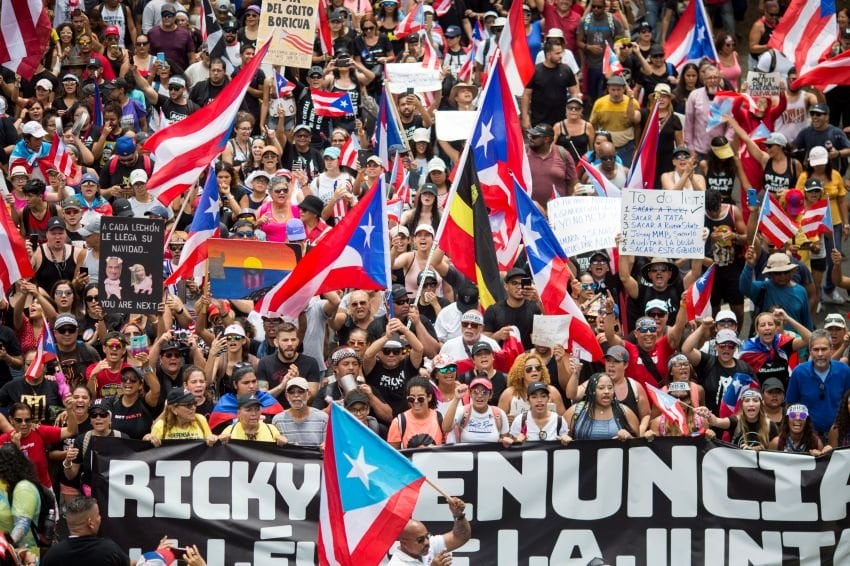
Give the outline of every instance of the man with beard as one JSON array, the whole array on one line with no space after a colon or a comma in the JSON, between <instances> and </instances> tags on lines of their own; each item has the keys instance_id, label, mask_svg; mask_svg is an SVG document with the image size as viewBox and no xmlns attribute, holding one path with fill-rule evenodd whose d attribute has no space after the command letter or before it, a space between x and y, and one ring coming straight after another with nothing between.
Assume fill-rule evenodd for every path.
<instances>
[{"instance_id":1,"label":"man with beard","mask_svg":"<svg viewBox=\"0 0 850 566\"><path fill-rule=\"evenodd\" d=\"M285 391L285 396L290 408L274 416L271 423L288 439L290 445L307 446L315 447L324 445L325 430L328 420L328 415L323 411L313 408L308 404L309 390L309 383L302 377L295 377L288 380Z\"/></svg>"},{"instance_id":2,"label":"man with beard","mask_svg":"<svg viewBox=\"0 0 850 566\"><path fill-rule=\"evenodd\" d=\"M376 417L387 423L397 415L406 410L405 385L408 380L418 375L423 356L423 346L415 334L398 318L391 318L387 324L384 335L374 340L364 354L363 369L366 376L366 382L378 398L375 403L370 403ZM404 346L397 336L403 336L407 341L409 352L405 352ZM411 319L418 318L418 314L410 313ZM386 408L379 406L378 400L386 404Z\"/></svg>"},{"instance_id":3,"label":"man with beard","mask_svg":"<svg viewBox=\"0 0 850 566\"><path fill-rule=\"evenodd\" d=\"M754 374L748 364L736 359L735 354L740 342L734 330L724 329L718 331L715 338L715 353L711 354L699 351L700 345L710 338L712 329L715 323L711 317L703 318L697 329L689 335L682 345L681 351L685 355L696 370L698 383L703 386L705 393L705 406L709 408L713 414L717 414L719 407L727 386L731 383L734 374L741 373L749 375Z\"/></svg>"},{"instance_id":4,"label":"man with beard","mask_svg":"<svg viewBox=\"0 0 850 566\"><path fill-rule=\"evenodd\" d=\"M716 66L710 65L704 69L704 82L705 86L695 89L688 97L686 104L684 132L685 145L701 160L706 159L710 149L710 142L713 137L724 136L729 140L734 139L734 132L728 124L721 124L712 128L707 128L710 112L710 107L720 85L721 79L719 71Z\"/></svg>"},{"instance_id":5,"label":"man with beard","mask_svg":"<svg viewBox=\"0 0 850 566\"><path fill-rule=\"evenodd\" d=\"M189 99L200 107L207 106L216 98L229 82L227 75L224 61L219 58L211 58L209 66L209 78L198 83L191 87Z\"/></svg>"},{"instance_id":6,"label":"man with beard","mask_svg":"<svg viewBox=\"0 0 850 566\"><path fill-rule=\"evenodd\" d=\"M186 81L182 76L172 75L168 81L168 97L163 97L140 75L136 66L132 64L131 68L137 87L144 93L145 99L158 110L161 110L168 124L180 121L201 108L192 101L184 98L186 91Z\"/></svg>"},{"instance_id":7,"label":"man with beard","mask_svg":"<svg viewBox=\"0 0 850 566\"><path fill-rule=\"evenodd\" d=\"M276 340L278 349L276 353L266 356L259 361L256 373L258 379L267 381L272 389L283 386L284 390L289 380L295 377L303 377L309 384L309 394L311 398L316 394L319 388L320 380L319 366L316 360L299 352L300 341L297 328L292 322L283 322L278 326ZM284 407L288 406L284 394L277 399Z\"/></svg>"},{"instance_id":8,"label":"man with beard","mask_svg":"<svg viewBox=\"0 0 850 566\"><path fill-rule=\"evenodd\" d=\"M387 566L402 566L408 564L419 564L437 566L449 566L452 560L451 551L457 549L468 541L471 535L471 527L465 515L465 504L460 498L448 497L447 503L454 519L452 531L439 535L431 535L427 527L419 521L410 519L399 537L399 544Z\"/></svg>"},{"instance_id":9,"label":"man with beard","mask_svg":"<svg viewBox=\"0 0 850 566\"><path fill-rule=\"evenodd\" d=\"M428 110L422 103L419 97L415 94L411 94L399 98L398 105L399 115L401 123L400 128L405 134L408 140L412 142L413 132L419 128L430 128L433 122L430 114Z\"/></svg>"},{"instance_id":10,"label":"man with beard","mask_svg":"<svg viewBox=\"0 0 850 566\"><path fill-rule=\"evenodd\" d=\"M85 371L88 366L99 361L100 357L92 347L82 342L78 341L79 327L77 319L73 316L68 314L62 314L57 317L54 323L54 334L58 355L59 364L64 374L69 387L72 391L78 385L86 385Z\"/></svg>"},{"instance_id":11,"label":"man with beard","mask_svg":"<svg viewBox=\"0 0 850 566\"><path fill-rule=\"evenodd\" d=\"M481 312L474 308L465 312L461 318L461 335L444 342L439 354L449 357L457 362L459 371L466 371L472 364L472 348L479 342L484 342L489 345L494 353L501 353L501 348L495 340L483 334L484 318Z\"/></svg>"}]
</instances>

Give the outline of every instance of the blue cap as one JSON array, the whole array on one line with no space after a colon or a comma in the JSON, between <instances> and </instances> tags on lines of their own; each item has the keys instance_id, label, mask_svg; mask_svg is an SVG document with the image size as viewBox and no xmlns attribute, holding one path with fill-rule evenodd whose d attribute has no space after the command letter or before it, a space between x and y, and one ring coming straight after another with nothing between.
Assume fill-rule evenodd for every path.
<instances>
[{"instance_id":1,"label":"blue cap","mask_svg":"<svg viewBox=\"0 0 850 566\"><path fill-rule=\"evenodd\" d=\"M168 211L164 206L160 204L156 204L143 214L146 216L153 217L164 219L168 219L169 215Z\"/></svg>"},{"instance_id":2,"label":"blue cap","mask_svg":"<svg viewBox=\"0 0 850 566\"><path fill-rule=\"evenodd\" d=\"M127 156L131 155L135 152L136 146L135 142L132 138L125 136L121 136L116 142L114 148L114 153L120 156Z\"/></svg>"},{"instance_id":3,"label":"blue cap","mask_svg":"<svg viewBox=\"0 0 850 566\"><path fill-rule=\"evenodd\" d=\"M339 158L340 154L340 149L333 146L325 148L323 153L323 157L328 157L334 159Z\"/></svg>"},{"instance_id":4,"label":"blue cap","mask_svg":"<svg viewBox=\"0 0 850 566\"><path fill-rule=\"evenodd\" d=\"M460 36L462 32L460 27L455 25L451 25L446 28L444 35L448 38Z\"/></svg>"},{"instance_id":5,"label":"blue cap","mask_svg":"<svg viewBox=\"0 0 850 566\"><path fill-rule=\"evenodd\" d=\"M303 222L299 219L294 218L287 221L286 227L287 235L287 242L298 242L306 240L306 231Z\"/></svg>"},{"instance_id":6,"label":"blue cap","mask_svg":"<svg viewBox=\"0 0 850 566\"><path fill-rule=\"evenodd\" d=\"M98 185L99 185L99 179L96 174L90 173L86 173L81 177L80 184L82 184L88 182L92 182Z\"/></svg>"}]
</instances>

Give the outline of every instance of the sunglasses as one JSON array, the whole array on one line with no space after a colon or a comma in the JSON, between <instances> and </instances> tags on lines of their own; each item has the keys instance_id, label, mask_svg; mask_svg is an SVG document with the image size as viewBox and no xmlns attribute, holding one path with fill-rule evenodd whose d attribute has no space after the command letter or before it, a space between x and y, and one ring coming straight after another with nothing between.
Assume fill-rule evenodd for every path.
<instances>
[{"instance_id":1,"label":"sunglasses","mask_svg":"<svg viewBox=\"0 0 850 566\"><path fill-rule=\"evenodd\" d=\"M381 352L385 355L400 355L402 350L399 348L383 348Z\"/></svg>"},{"instance_id":2,"label":"sunglasses","mask_svg":"<svg viewBox=\"0 0 850 566\"><path fill-rule=\"evenodd\" d=\"M271 191L275 194L284 194L288 193L288 189L275 189Z\"/></svg>"},{"instance_id":3,"label":"sunglasses","mask_svg":"<svg viewBox=\"0 0 850 566\"><path fill-rule=\"evenodd\" d=\"M32 418L26 418L14 417L13 419L15 423L20 424L24 424L24 423L28 424L33 422L35 420Z\"/></svg>"},{"instance_id":4,"label":"sunglasses","mask_svg":"<svg viewBox=\"0 0 850 566\"><path fill-rule=\"evenodd\" d=\"M657 327L653 326L649 327L645 327L636 329L635 331L642 334L653 333L657 332Z\"/></svg>"},{"instance_id":5,"label":"sunglasses","mask_svg":"<svg viewBox=\"0 0 850 566\"><path fill-rule=\"evenodd\" d=\"M374 30L376 28L373 26L366 26L361 28L363 32L366 32Z\"/></svg>"},{"instance_id":6,"label":"sunglasses","mask_svg":"<svg viewBox=\"0 0 850 566\"><path fill-rule=\"evenodd\" d=\"M735 349L736 345L735 343L728 342L726 343L720 343L715 345L716 348L721 349L727 349L731 350Z\"/></svg>"},{"instance_id":7,"label":"sunglasses","mask_svg":"<svg viewBox=\"0 0 850 566\"><path fill-rule=\"evenodd\" d=\"M97 302L98 300L98 295L87 295L85 299L88 302Z\"/></svg>"},{"instance_id":8,"label":"sunglasses","mask_svg":"<svg viewBox=\"0 0 850 566\"><path fill-rule=\"evenodd\" d=\"M149 45L149 42L143 42L137 41L135 44L135 45L140 47Z\"/></svg>"},{"instance_id":9,"label":"sunglasses","mask_svg":"<svg viewBox=\"0 0 850 566\"><path fill-rule=\"evenodd\" d=\"M106 412L102 411L99 411L93 412L91 410L89 414L90 418L106 418L110 415Z\"/></svg>"},{"instance_id":10,"label":"sunglasses","mask_svg":"<svg viewBox=\"0 0 850 566\"><path fill-rule=\"evenodd\" d=\"M438 368L438 373L443 374L453 373L457 371L457 366L452 364L441 368Z\"/></svg>"},{"instance_id":11,"label":"sunglasses","mask_svg":"<svg viewBox=\"0 0 850 566\"><path fill-rule=\"evenodd\" d=\"M814 116L815 117L819 116L823 116L827 115L825 113L817 112L810 112L810 116Z\"/></svg>"},{"instance_id":12,"label":"sunglasses","mask_svg":"<svg viewBox=\"0 0 850 566\"><path fill-rule=\"evenodd\" d=\"M354 307L363 306L367 305L369 303L366 301L358 301L356 302L352 302L351 301L350 306Z\"/></svg>"},{"instance_id":13,"label":"sunglasses","mask_svg":"<svg viewBox=\"0 0 850 566\"><path fill-rule=\"evenodd\" d=\"M406 297L405 299L395 300L393 300L393 304L398 305L404 305L408 304L408 301Z\"/></svg>"},{"instance_id":14,"label":"sunglasses","mask_svg":"<svg viewBox=\"0 0 850 566\"><path fill-rule=\"evenodd\" d=\"M282 320L280 318L262 317L261 317L263 322L266 323L278 323Z\"/></svg>"},{"instance_id":15,"label":"sunglasses","mask_svg":"<svg viewBox=\"0 0 850 566\"><path fill-rule=\"evenodd\" d=\"M124 348L124 344L119 340L108 340L105 344L106 348L110 349L111 350L119 350Z\"/></svg>"},{"instance_id":16,"label":"sunglasses","mask_svg":"<svg viewBox=\"0 0 850 566\"><path fill-rule=\"evenodd\" d=\"M77 42L81 45L86 45L91 44L91 41L89 40L80 40Z\"/></svg>"},{"instance_id":17,"label":"sunglasses","mask_svg":"<svg viewBox=\"0 0 850 566\"><path fill-rule=\"evenodd\" d=\"M238 335L229 335L225 337L228 342L235 342L239 341L243 339L244 338Z\"/></svg>"},{"instance_id":18,"label":"sunglasses","mask_svg":"<svg viewBox=\"0 0 850 566\"><path fill-rule=\"evenodd\" d=\"M789 412L787 417L791 420L800 420L804 421L808 419L808 413L804 412Z\"/></svg>"},{"instance_id":19,"label":"sunglasses","mask_svg":"<svg viewBox=\"0 0 850 566\"><path fill-rule=\"evenodd\" d=\"M172 251L177 251L182 250L182 249L184 245L183 243L177 243L175 244L169 244L169 249Z\"/></svg>"},{"instance_id":20,"label":"sunglasses","mask_svg":"<svg viewBox=\"0 0 850 566\"><path fill-rule=\"evenodd\" d=\"M668 315L666 313L662 311L652 311L645 314L648 316L652 318L662 318Z\"/></svg>"},{"instance_id":21,"label":"sunglasses","mask_svg":"<svg viewBox=\"0 0 850 566\"><path fill-rule=\"evenodd\" d=\"M348 346L361 346L366 345L367 342L364 340L349 340L347 343Z\"/></svg>"},{"instance_id":22,"label":"sunglasses","mask_svg":"<svg viewBox=\"0 0 850 566\"><path fill-rule=\"evenodd\" d=\"M67 335L73 334L77 332L77 328L72 326L62 326L64 327L54 329L54 332L58 334Z\"/></svg>"},{"instance_id":23,"label":"sunglasses","mask_svg":"<svg viewBox=\"0 0 850 566\"><path fill-rule=\"evenodd\" d=\"M410 396L406 397L408 404L421 404L426 403L428 399L426 395L422 395L420 396Z\"/></svg>"},{"instance_id":24,"label":"sunglasses","mask_svg":"<svg viewBox=\"0 0 850 566\"><path fill-rule=\"evenodd\" d=\"M135 382L137 383L141 380L135 375L125 375L120 378L121 383Z\"/></svg>"},{"instance_id":25,"label":"sunglasses","mask_svg":"<svg viewBox=\"0 0 850 566\"><path fill-rule=\"evenodd\" d=\"M470 322L462 322L461 325L464 328L478 328L482 325L476 323Z\"/></svg>"},{"instance_id":26,"label":"sunglasses","mask_svg":"<svg viewBox=\"0 0 850 566\"><path fill-rule=\"evenodd\" d=\"M172 351L168 351L170 352L163 353L162 352L161 357L166 358L180 358L181 356L178 352Z\"/></svg>"},{"instance_id":27,"label":"sunglasses","mask_svg":"<svg viewBox=\"0 0 850 566\"><path fill-rule=\"evenodd\" d=\"M183 87L179 85L169 85L168 88L169 91L178 91L182 89Z\"/></svg>"},{"instance_id":28,"label":"sunglasses","mask_svg":"<svg viewBox=\"0 0 850 566\"><path fill-rule=\"evenodd\" d=\"M490 391L487 389L483 387L477 387L469 391L473 395L477 395L481 396L488 395Z\"/></svg>"},{"instance_id":29,"label":"sunglasses","mask_svg":"<svg viewBox=\"0 0 850 566\"><path fill-rule=\"evenodd\" d=\"M73 291L69 290L57 290L56 292L55 290L55 295L61 297L73 296Z\"/></svg>"},{"instance_id":30,"label":"sunglasses","mask_svg":"<svg viewBox=\"0 0 850 566\"><path fill-rule=\"evenodd\" d=\"M251 238L255 235L253 231L238 231L234 233L237 238Z\"/></svg>"},{"instance_id":31,"label":"sunglasses","mask_svg":"<svg viewBox=\"0 0 850 566\"><path fill-rule=\"evenodd\" d=\"M578 106L569 106L568 105L567 110L572 111L581 111L582 109L582 107Z\"/></svg>"},{"instance_id":32,"label":"sunglasses","mask_svg":"<svg viewBox=\"0 0 850 566\"><path fill-rule=\"evenodd\" d=\"M529 366L525 366L524 369L525 373L530 373L535 371L539 371L543 368L542 367L541 365L533 365Z\"/></svg>"}]
</instances>

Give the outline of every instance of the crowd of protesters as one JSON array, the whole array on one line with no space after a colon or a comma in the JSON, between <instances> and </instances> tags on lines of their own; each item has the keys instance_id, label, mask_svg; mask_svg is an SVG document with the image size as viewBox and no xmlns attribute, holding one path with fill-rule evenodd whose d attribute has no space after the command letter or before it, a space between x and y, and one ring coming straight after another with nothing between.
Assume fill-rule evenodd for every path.
<instances>
[{"instance_id":1,"label":"crowd of protesters","mask_svg":"<svg viewBox=\"0 0 850 566\"><path fill-rule=\"evenodd\" d=\"M523 255L502 277L506 299L482 310L477 289L440 251L427 263L464 142L437 139L434 111L474 111L488 66L505 25L508 6L486 0L454 0L442 16L425 3L423 30L397 38L395 31L414 2L330 0L328 9L334 56L326 55L317 39L310 69L269 67L252 78L230 139L213 168L220 194L222 238L288 242L309 251L386 171L370 149L388 62L420 62L428 41L441 53L443 88L429 96L402 94L394 97L406 143L389 149L407 168L414 201L391 228L393 285L387 292L348 289L315 297L296 321L256 314L249 299L229 300L213 296L204 281L186 280L167 292L157 314L113 314L101 305L100 236L102 216L159 218L171 234L164 261L177 265L198 203L196 189L164 207L147 192L154 161L142 145L149 135L207 106L252 57L257 46L260 2L218 0L213 11L227 47L222 57L210 57L211 46L201 40L201 2L51 2L54 35L32 80L0 68L0 164L7 181L3 203L25 241L35 277L15 282L0 299L0 528L24 565L40 546L30 528L52 489L72 537L50 549L43 564L81 564L102 552L102 564L120 563L122 552L96 536L101 516L90 494L92 436L111 436L149 441L154 447L173 439L195 439L211 444L242 440L323 448L329 403L338 403L393 446L403 449L454 443L499 443L505 448L530 442L673 436L714 436L746 450L776 450L817 456L850 444L850 338L845 317L850 277L842 274L843 243L850 235L846 181L849 152L848 87L792 89L798 70L766 45L788 2L707 1L718 59L695 61L677 69L665 60L664 44L688 2L637 0L528 0L522 7L535 71L517 105L532 173L531 196L544 213L551 198L595 195L578 161L584 158L621 189L656 100L660 125L655 188L706 191L704 259L624 256L600 249L570 259L574 277L568 290L596 333L605 357L595 361L532 340L533 319L544 310ZM801 232L782 249L757 236L759 206L771 194L794 219L827 198L834 230L809 238ZM745 69L781 73L779 96L758 98L709 126L710 107L719 91L747 92ZM711 315L689 322L683 291L710 265L716 265ZM319 90L349 92L355 111L340 119L316 115L310 92ZM75 179L37 167L58 135L80 172ZM685 427L650 404L649 385L681 400ZM43 328L52 330L59 358L30 376ZM364 150L354 168L340 165L340 149L352 135ZM836 54L850 48L850 17L839 9ZM753 383L730 408L723 396L744 375ZM607 43L624 69L606 77L602 58ZM146 336L149 349L135 354L128 346L137 336ZM55 376L61 369L69 388L63 400ZM278 91L278 74L295 86L289 94ZM744 148L758 165L757 172L741 163ZM741 24L747 13L760 12L749 31ZM469 45L482 33L468 74ZM762 122L770 135L756 137L751 126ZM139 286L156 265L141 266ZM97 96L102 99L102 126L97 121ZM195 551L188 563L204 563Z\"/></svg>"}]
</instances>

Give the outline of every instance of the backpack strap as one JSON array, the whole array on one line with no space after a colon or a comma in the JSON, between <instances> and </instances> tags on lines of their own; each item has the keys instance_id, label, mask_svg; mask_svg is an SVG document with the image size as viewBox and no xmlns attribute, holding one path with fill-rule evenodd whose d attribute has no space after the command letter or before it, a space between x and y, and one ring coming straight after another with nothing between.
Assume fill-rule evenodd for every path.
<instances>
[{"instance_id":1,"label":"backpack strap","mask_svg":"<svg viewBox=\"0 0 850 566\"><path fill-rule=\"evenodd\" d=\"M496 426L497 432L501 433L501 414L499 411L498 407L490 405L491 411L493 415Z\"/></svg>"}]
</instances>

